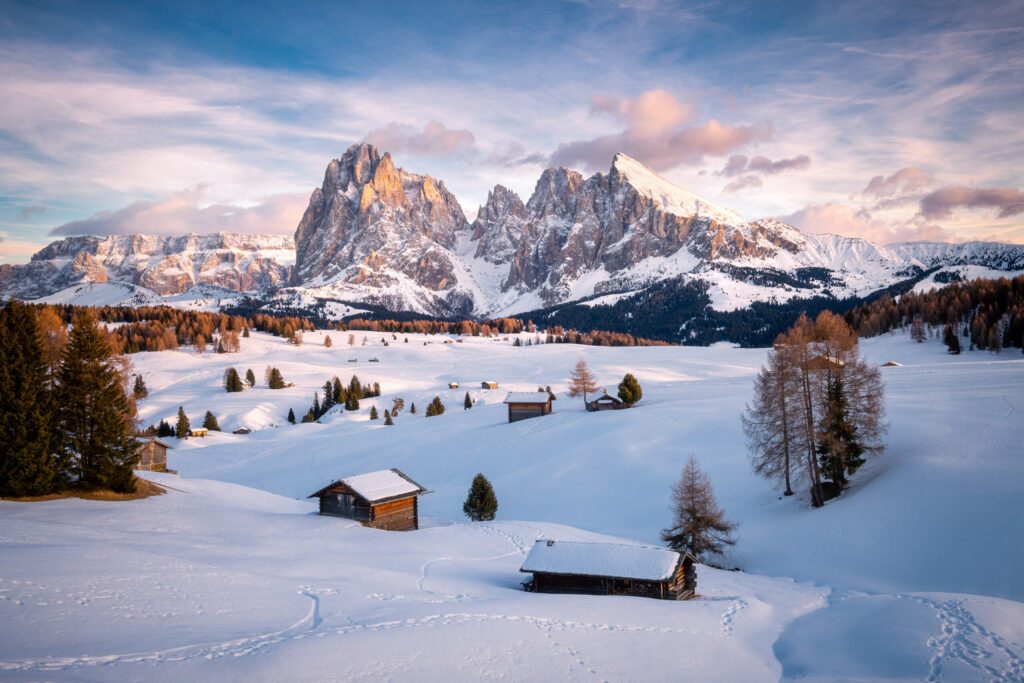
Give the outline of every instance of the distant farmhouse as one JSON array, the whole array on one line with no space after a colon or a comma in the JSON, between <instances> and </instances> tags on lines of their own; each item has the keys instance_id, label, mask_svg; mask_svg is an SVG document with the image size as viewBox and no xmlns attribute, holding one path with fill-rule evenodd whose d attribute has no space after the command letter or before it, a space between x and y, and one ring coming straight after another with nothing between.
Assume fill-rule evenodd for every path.
<instances>
[{"instance_id":1,"label":"distant farmhouse","mask_svg":"<svg viewBox=\"0 0 1024 683\"><path fill-rule=\"evenodd\" d=\"M494 381L481 381L481 388L490 390L498 388L498 382Z\"/></svg>"},{"instance_id":2,"label":"distant farmhouse","mask_svg":"<svg viewBox=\"0 0 1024 683\"><path fill-rule=\"evenodd\" d=\"M426 489L397 469L384 470L356 475L337 480L309 496L319 498L319 514L338 516L362 522L366 526L387 530L418 530L418 496L426 493Z\"/></svg>"},{"instance_id":3,"label":"distant farmhouse","mask_svg":"<svg viewBox=\"0 0 1024 683\"><path fill-rule=\"evenodd\" d=\"M508 419L510 423L526 419L551 414L553 395L546 391L536 391L532 392L510 392L503 401L508 407Z\"/></svg>"},{"instance_id":4,"label":"distant farmhouse","mask_svg":"<svg viewBox=\"0 0 1024 683\"><path fill-rule=\"evenodd\" d=\"M681 553L661 547L607 543L537 540L520 569L523 573L533 573L533 578L524 585L527 591L551 593L577 593L601 595L627 595L672 600L688 599L695 594L696 584L695 559L688 553Z\"/></svg>"},{"instance_id":5,"label":"distant farmhouse","mask_svg":"<svg viewBox=\"0 0 1024 683\"><path fill-rule=\"evenodd\" d=\"M628 407L623 401L616 397L612 396L605 392L604 394L588 402L586 405L587 411L593 411L614 410L623 409Z\"/></svg>"},{"instance_id":6,"label":"distant farmhouse","mask_svg":"<svg viewBox=\"0 0 1024 683\"><path fill-rule=\"evenodd\" d=\"M448 388L451 389L458 389L460 384L456 381L450 381L448 384Z\"/></svg>"},{"instance_id":7,"label":"distant farmhouse","mask_svg":"<svg viewBox=\"0 0 1024 683\"><path fill-rule=\"evenodd\" d=\"M172 447L160 440L155 438L150 438L141 442L139 451L140 457L135 469L147 471L167 472L167 450Z\"/></svg>"}]
</instances>

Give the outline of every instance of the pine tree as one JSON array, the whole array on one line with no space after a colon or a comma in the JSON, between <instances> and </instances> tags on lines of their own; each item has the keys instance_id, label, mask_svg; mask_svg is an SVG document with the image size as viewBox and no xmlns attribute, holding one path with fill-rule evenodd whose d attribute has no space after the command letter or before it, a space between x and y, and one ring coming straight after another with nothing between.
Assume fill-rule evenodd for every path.
<instances>
[{"instance_id":1,"label":"pine tree","mask_svg":"<svg viewBox=\"0 0 1024 683\"><path fill-rule=\"evenodd\" d=\"M219 425L216 417L211 411L207 411L205 415L202 427L211 431L222 431Z\"/></svg>"},{"instance_id":2,"label":"pine tree","mask_svg":"<svg viewBox=\"0 0 1024 683\"><path fill-rule=\"evenodd\" d=\"M318 392L315 392L314 397L314 401L311 410L314 416L314 419L318 419L323 413L319 401L319 396Z\"/></svg>"},{"instance_id":3,"label":"pine tree","mask_svg":"<svg viewBox=\"0 0 1024 683\"><path fill-rule=\"evenodd\" d=\"M445 408L439 396L435 396L428 405L425 413L426 417L437 416L441 415L445 412Z\"/></svg>"},{"instance_id":4,"label":"pine tree","mask_svg":"<svg viewBox=\"0 0 1024 683\"><path fill-rule=\"evenodd\" d=\"M482 473L478 473L474 478L463 506L464 514L474 521L490 521L494 519L498 508L498 502L492 485Z\"/></svg>"},{"instance_id":5,"label":"pine tree","mask_svg":"<svg viewBox=\"0 0 1024 683\"><path fill-rule=\"evenodd\" d=\"M292 408L289 408L287 419L289 423L294 425L296 422L296 420L294 412Z\"/></svg>"},{"instance_id":6,"label":"pine tree","mask_svg":"<svg viewBox=\"0 0 1024 683\"><path fill-rule=\"evenodd\" d=\"M386 426L390 426L394 425L391 413L385 408L384 415L384 423Z\"/></svg>"},{"instance_id":7,"label":"pine tree","mask_svg":"<svg viewBox=\"0 0 1024 683\"><path fill-rule=\"evenodd\" d=\"M64 438L63 451L65 460L77 471L80 484L88 488L104 488L119 492L132 492L135 487L133 468L137 461L139 445L133 435L132 407L122 382L122 377L114 363L107 337L91 314L81 312L74 321L65 358L60 373L61 399L59 406L60 423Z\"/></svg>"},{"instance_id":8,"label":"pine tree","mask_svg":"<svg viewBox=\"0 0 1024 683\"><path fill-rule=\"evenodd\" d=\"M228 393L242 392L244 388L240 377L237 371L234 367L229 367L225 373L225 388Z\"/></svg>"},{"instance_id":9,"label":"pine tree","mask_svg":"<svg viewBox=\"0 0 1024 683\"><path fill-rule=\"evenodd\" d=\"M952 325L947 324L944 329L944 341L950 354L959 355L961 352L961 346L960 341L954 330Z\"/></svg>"},{"instance_id":10,"label":"pine tree","mask_svg":"<svg viewBox=\"0 0 1024 683\"><path fill-rule=\"evenodd\" d=\"M345 390L339 378L336 375L333 379L333 384L332 393L334 404L344 404L346 397Z\"/></svg>"},{"instance_id":11,"label":"pine tree","mask_svg":"<svg viewBox=\"0 0 1024 683\"><path fill-rule=\"evenodd\" d=\"M316 418L311 407L307 412L302 419L302 423L310 423L315 422Z\"/></svg>"},{"instance_id":12,"label":"pine tree","mask_svg":"<svg viewBox=\"0 0 1024 683\"><path fill-rule=\"evenodd\" d=\"M52 492L60 486L62 477L62 461L56 456L59 446L59 434L50 387L51 377L32 309L12 299L0 311L0 496L36 496Z\"/></svg>"},{"instance_id":13,"label":"pine tree","mask_svg":"<svg viewBox=\"0 0 1024 683\"><path fill-rule=\"evenodd\" d=\"M275 367L271 368L268 384L269 388L276 390L285 388L285 383L280 371Z\"/></svg>"},{"instance_id":14,"label":"pine tree","mask_svg":"<svg viewBox=\"0 0 1024 683\"><path fill-rule=\"evenodd\" d=\"M841 376L837 376L829 385L826 407L819 441L818 454L822 473L838 486L840 491L848 485L847 475L853 475L865 461L863 457L865 450L859 441L854 425L850 423L847 401Z\"/></svg>"},{"instance_id":15,"label":"pine tree","mask_svg":"<svg viewBox=\"0 0 1024 683\"><path fill-rule=\"evenodd\" d=\"M417 411L415 403L412 403L410 409L410 414L416 414Z\"/></svg>"},{"instance_id":16,"label":"pine tree","mask_svg":"<svg viewBox=\"0 0 1024 683\"><path fill-rule=\"evenodd\" d=\"M324 413L328 412L334 405L334 387L332 382L329 379L324 385L324 397L322 409Z\"/></svg>"},{"instance_id":17,"label":"pine tree","mask_svg":"<svg viewBox=\"0 0 1024 683\"><path fill-rule=\"evenodd\" d=\"M631 406L640 400L643 394L642 389L638 381L634 375L628 373L624 375L623 379L618 386L618 397L627 405Z\"/></svg>"},{"instance_id":18,"label":"pine tree","mask_svg":"<svg viewBox=\"0 0 1024 683\"><path fill-rule=\"evenodd\" d=\"M596 382L596 379L585 360L581 358L577 363L570 377L569 390L569 395L573 397L582 395L585 403L587 402L587 394L596 392L599 388Z\"/></svg>"},{"instance_id":19,"label":"pine tree","mask_svg":"<svg viewBox=\"0 0 1024 683\"><path fill-rule=\"evenodd\" d=\"M470 410L473 406L473 402L470 395L468 390L465 395L464 402L464 410Z\"/></svg>"},{"instance_id":20,"label":"pine tree","mask_svg":"<svg viewBox=\"0 0 1024 683\"><path fill-rule=\"evenodd\" d=\"M375 405L372 405L370 409L369 418L371 420L377 420L379 416Z\"/></svg>"},{"instance_id":21,"label":"pine tree","mask_svg":"<svg viewBox=\"0 0 1024 683\"><path fill-rule=\"evenodd\" d=\"M137 399L142 399L148 397L148 389L141 375L136 375L135 382L133 388L133 396Z\"/></svg>"},{"instance_id":22,"label":"pine tree","mask_svg":"<svg viewBox=\"0 0 1024 683\"><path fill-rule=\"evenodd\" d=\"M381 395L381 388L379 383L378 382L374 382L372 386L373 392L373 396L378 397Z\"/></svg>"},{"instance_id":23,"label":"pine tree","mask_svg":"<svg viewBox=\"0 0 1024 683\"><path fill-rule=\"evenodd\" d=\"M249 387L255 387L256 383L255 375L252 369L246 369L245 380Z\"/></svg>"},{"instance_id":24,"label":"pine tree","mask_svg":"<svg viewBox=\"0 0 1024 683\"><path fill-rule=\"evenodd\" d=\"M189 434L191 428L190 421L185 412L182 406L179 406L177 417L177 422L175 428L175 436L179 439L186 438Z\"/></svg>"},{"instance_id":25,"label":"pine tree","mask_svg":"<svg viewBox=\"0 0 1024 683\"><path fill-rule=\"evenodd\" d=\"M157 436L162 438L175 436L175 430L167 421L162 419L158 425L157 432Z\"/></svg>"},{"instance_id":26,"label":"pine tree","mask_svg":"<svg viewBox=\"0 0 1024 683\"><path fill-rule=\"evenodd\" d=\"M726 547L735 544L732 534L738 525L726 520L724 512L717 502L710 481L700 468L695 458L692 454L685 465L680 479L673 487L672 493L673 507L673 523L671 527L662 531L662 538L673 550L689 552L699 560L710 554L721 554Z\"/></svg>"},{"instance_id":27,"label":"pine tree","mask_svg":"<svg viewBox=\"0 0 1024 683\"><path fill-rule=\"evenodd\" d=\"M363 388L357 376L353 375L349 384L349 394L357 401L360 399L364 398ZM356 403L356 407L358 408L358 403Z\"/></svg>"}]
</instances>

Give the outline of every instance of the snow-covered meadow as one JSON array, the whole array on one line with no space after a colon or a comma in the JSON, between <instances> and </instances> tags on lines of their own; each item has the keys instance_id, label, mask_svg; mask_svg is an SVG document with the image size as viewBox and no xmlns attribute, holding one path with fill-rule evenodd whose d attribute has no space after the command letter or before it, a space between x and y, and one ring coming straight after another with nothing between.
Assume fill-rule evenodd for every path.
<instances>
[{"instance_id":1,"label":"snow-covered meadow","mask_svg":"<svg viewBox=\"0 0 1024 683\"><path fill-rule=\"evenodd\" d=\"M173 419L180 404L196 426L211 409L226 432L173 443L168 462L180 475L148 475L169 488L166 495L123 504L68 500L32 504L0 502L0 679L178 679L183 678L470 680L721 680L832 679L971 680L1024 678L1024 504L1024 357L1018 353L945 355L941 343L915 344L901 334L863 341L864 354L877 364L896 359L902 366L884 369L890 427L887 453L864 467L843 497L816 511L750 474L739 418L765 351L728 348L610 348L567 345L511 346L511 341L473 338L446 344L443 336L356 333L356 346L335 331L328 349L316 331L299 348L260 333L244 340L241 354L195 354L192 350L132 355L151 393L139 406L144 423ZM675 603L640 598L538 595L520 591L522 558L535 538L604 539L654 543L669 520L669 490L689 453L697 455L729 516L740 523L737 544L724 563L743 572L699 567L697 600ZM320 517L305 496L338 477L396 466L432 491L420 500L422 529L408 534L369 530L337 518ZM582 356L611 392L626 371L637 375L645 399L633 410L590 414L564 393L567 375ZM353 376L382 386L383 396L364 400L358 413L330 413L321 424L287 425L289 407L302 416L326 380ZM507 424L504 393L547 385L558 393L552 416ZM460 509L471 479L481 471L493 482L501 506L494 523L466 523ZM224 393L222 376L228 366L255 371L259 386L237 394ZM368 419L370 405L388 409L397 396L407 403L391 427ZM271 392L262 380L267 365L278 367L293 388ZM422 409L437 394L448 407L444 415L425 419ZM481 390L482 380L497 380L499 390ZM478 404L463 411L467 389Z\"/></svg>"}]
</instances>

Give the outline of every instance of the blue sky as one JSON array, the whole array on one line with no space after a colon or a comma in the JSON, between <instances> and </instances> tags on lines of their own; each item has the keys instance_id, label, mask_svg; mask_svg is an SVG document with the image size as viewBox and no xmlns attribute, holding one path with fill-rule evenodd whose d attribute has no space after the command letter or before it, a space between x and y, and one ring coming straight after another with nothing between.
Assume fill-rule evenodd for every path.
<instances>
[{"instance_id":1,"label":"blue sky","mask_svg":"<svg viewBox=\"0 0 1024 683\"><path fill-rule=\"evenodd\" d=\"M913 239L1024 241L1024 7L1019 3L662 2L658 0L510 2L359 3L43 2L0 4L0 262L20 262L55 236L80 233L217 231L292 232L327 163L353 143L368 139L391 152L400 166L444 179L471 216L496 182L528 196L542 168L560 163L588 173L606 170L616 150L633 155L679 185L751 217L779 216L811 231L836 232L884 242Z\"/></svg>"}]
</instances>

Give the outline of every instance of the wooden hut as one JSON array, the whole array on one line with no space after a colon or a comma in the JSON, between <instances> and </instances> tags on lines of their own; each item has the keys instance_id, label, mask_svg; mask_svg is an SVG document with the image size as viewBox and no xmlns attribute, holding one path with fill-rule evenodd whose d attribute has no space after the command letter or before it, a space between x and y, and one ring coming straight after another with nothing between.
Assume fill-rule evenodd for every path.
<instances>
[{"instance_id":1,"label":"wooden hut","mask_svg":"<svg viewBox=\"0 0 1024 683\"><path fill-rule=\"evenodd\" d=\"M142 441L139 450L140 458L134 469L141 470L163 472L167 472L167 450L172 447L160 440L155 438L150 438Z\"/></svg>"},{"instance_id":2,"label":"wooden hut","mask_svg":"<svg viewBox=\"0 0 1024 683\"><path fill-rule=\"evenodd\" d=\"M498 383L495 381L484 381L480 383L482 388L490 390L498 388Z\"/></svg>"},{"instance_id":3,"label":"wooden hut","mask_svg":"<svg viewBox=\"0 0 1024 683\"><path fill-rule=\"evenodd\" d=\"M448 388L451 389L458 389L459 387L459 383L455 381L450 381L448 384Z\"/></svg>"},{"instance_id":4,"label":"wooden hut","mask_svg":"<svg viewBox=\"0 0 1024 683\"><path fill-rule=\"evenodd\" d=\"M695 594L696 584L695 560L689 553L681 553L662 547L608 543L537 540L523 564L520 571L534 575L524 586L528 591L551 593L576 593L600 595L628 595L670 600L688 599Z\"/></svg>"},{"instance_id":5,"label":"wooden hut","mask_svg":"<svg viewBox=\"0 0 1024 683\"><path fill-rule=\"evenodd\" d=\"M360 521L366 526L388 530L409 530L418 529L418 497L427 491L396 468L347 477L335 481L309 496L319 498L320 514L338 516Z\"/></svg>"},{"instance_id":6,"label":"wooden hut","mask_svg":"<svg viewBox=\"0 0 1024 683\"><path fill-rule=\"evenodd\" d=\"M546 391L537 391L533 392L510 392L503 401L508 407L508 419L510 423L525 419L547 415L552 412L552 401L554 397Z\"/></svg>"},{"instance_id":7,"label":"wooden hut","mask_svg":"<svg viewBox=\"0 0 1024 683\"><path fill-rule=\"evenodd\" d=\"M628 407L625 403L616 397L609 395L606 391L603 395L588 402L586 405L587 411L619 410Z\"/></svg>"},{"instance_id":8,"label":"wooden hut","mask_svg":"<svg viewBox=\"0 0 1024 683\"><path fill-rule=\"evenodd\" d=\"M189 430L189 436L193 437L204 438L208 435L208 429L200 427L201 428L193 428Z\"/></svg>"}]
</instances>

